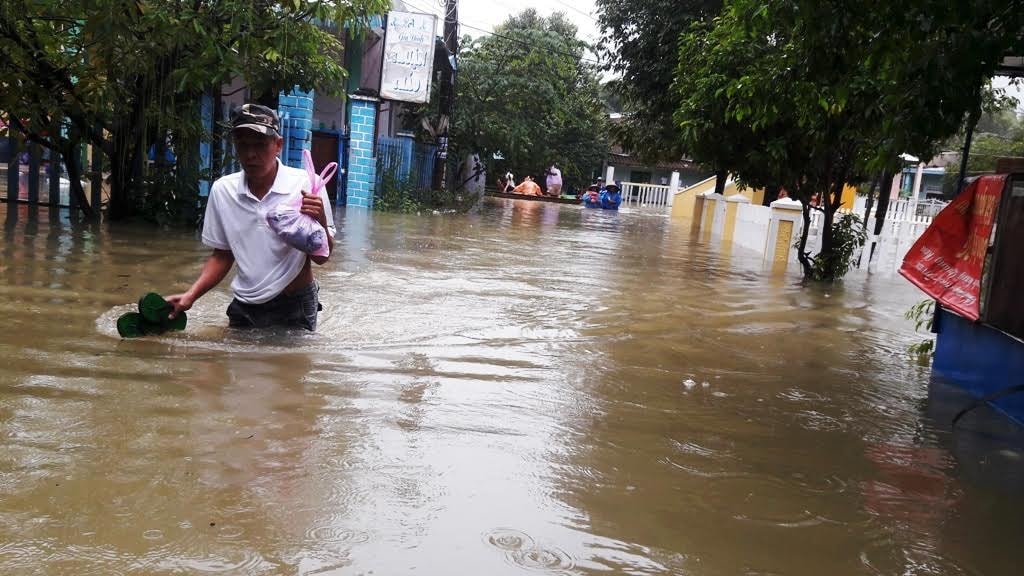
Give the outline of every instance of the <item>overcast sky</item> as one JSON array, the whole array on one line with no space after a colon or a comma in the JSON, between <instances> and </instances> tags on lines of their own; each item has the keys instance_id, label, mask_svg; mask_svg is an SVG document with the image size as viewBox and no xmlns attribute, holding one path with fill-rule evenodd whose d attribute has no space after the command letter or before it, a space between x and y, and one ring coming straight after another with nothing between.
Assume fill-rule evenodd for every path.
<instances>
[{"instance_id":1,"label":"overcast sky","mask_svg":"<svg viewBox=\"0 0 1024 576\"><path fill-rule=\"evenodd\" d=\"M598 28L593 0L460 0L459 5L460 34L476 37L485 34L481 30L491 31L511 15L516 14L528 8L533 8L545 16L557 11L565 14L580 30L579 37L593 44L598 36ZM439 35L444 13L445 0L403 0L416 11L429 12L439 15ZM1007 86L1009 78L995 78L994 85L1007 88L1008 94L1018 98L1018 113L1024 113L1024 86Z\"/></svg>"},{"instance_id":2,"label":"overcast sky","mask_svg":"<svg viewBox=\"0 0 1024 576\"><path fill-rule=\"evenodd\" d=\"M509 17L528 8L534 8L542 15L546 16L554 12L563 12L580 30L580 38L592 43L597 37L598 30L593 0L461 0L459 4L459 21L464 24L460 30L461 34L476 37L485 33L478 29L490 31ZM445 0L404 0L406 4L418 11L436 13L439 17L439 25L444 13Z\"/></svg>"}]
</instances>

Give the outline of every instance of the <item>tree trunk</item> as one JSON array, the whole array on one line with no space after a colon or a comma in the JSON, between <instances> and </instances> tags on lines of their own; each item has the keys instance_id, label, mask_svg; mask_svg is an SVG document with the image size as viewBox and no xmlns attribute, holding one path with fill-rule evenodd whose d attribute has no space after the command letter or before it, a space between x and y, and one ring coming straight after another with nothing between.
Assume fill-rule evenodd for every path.
<instances>
[{"instance_id":1,"label":"tree trunk","mask_svg":"<svg viewBox=\"0 0 1024 576\"><path fill-rule=\"evenodd\" d=\"M81 159L81 155L79 151L81 144L77 139L68 139L61 150L61 155L64 160L70 182L70 192L74 198L79 209L86 218L90 220L96 220L99 212L91 205L84 191L81 181L82 172L80 164Z\"/></svg>"},{"instance_id":2,"label":"tree trunk","mask_svg":"<svg viewBox=\"0 0 1024 576\"><path fill-rule=\"evenodd\" d=\"M866 229L868 221L874 202L875 191L879 186L884 174L879 174L872 182L867 199L865 212L862 224L863 229Z\"/></svg>"},{"instance_id":3,"label":"tree trunk","mask_svg":"<svg viewBox=\"0 0 1024 576\"><path fill-rule=\"evenodd\" d=\"M111 188L109 214L111 220L125 219L135 215L138 211L133 196L142 181L145 152L144 148L146 131L145 110L150 98L145 79L140 78L136 85L136 93L131 112L115 124L113 137L114 141L111 163Z\"/></svg>"},{"instance_id":4,"label":"tree trunk","mask_svg":"<svg viewBox=\"0 0 1024 576\"><path fill-rule=\"evenodd\" d=\"M728 175L728 171L724 170L719 170L715 172L716 180L715 193L720 195L724 194L726 182Z\"/></svg>"},{"instance_id":5,"label":"tree trunk","mask_svg":"<svg viewBox=\"0 0 1024 576\"><path fill-rule=\"evenodd\" d=\"M824 281L831 281L835 280L835 262L833 226L835 216L835 212L830 203L826 203L824 210L821 233L822 237L821 242L821 247L818 255L820 263L822 261L822 266L817 272L821 275L816 279Z\"/></svg>"},{"instance_id":6,"label":"tree trunk","mask_svg":"<svg viewBox=\"0 0 1024 576\"><path fill-rule=\"evenodd\" d=\"M133 213L130 191L131 183L131 170L126 160L128 156L132 138L131 129L122 123L115 130L113 137L113 154L110 159L110 194L108 214L112 220L118 220L126 218Z\"/></svg>"},{"instance_id":7,"label":"tree trunk","mask_svg":"<svg viewBox=\"0 0 1024 576\"><path fill-rule=\"evenodd\" d=\"M802 200L802 214L803 224L797 251L798 262L800 263L805 279L814 278L814 268L811 259L807 253L806 248L810 227L810 215L811 207L809 202Z\"/></svg>"},{"instance_id":8,"label":"tree trunk","mask_svg":"<svg viewBox=\"0 0 1024 576\"><path fill-rule=\"evenodd\" d=\"M890 183L894 175L887 170L883 173L880 185L879 195L875 218L875 224L873 234L877 235L881 233L883 228L886 215L890 201L891 189L891 185L886 187L886 183Z\"/></svg>"},{"instance_id":9,"label":"tree trunk","mask_svg":"<svg viewBox=\"0 0 1024 576\"><path fill-rule=\"evenodd\" d=\"M822 234L821 247L819 254L819 260L824 266L817 271L820 275L819 280L828 281L833 281L837 279L837 266L834 241L834 233L833 226L835 222L835 215L841 205L841 197L845 182L845 177L840 177L829 192L825 195L823 205L823 217L821 233Z\"/></svg>"},{"instance_id":10,"label":"tree trunk","mask_svg":"<svg viewBox=\"0 0 1024 576\"><path fill-rule=\"evenodd\" d=\"M873 180L871 188L868 195L864 217L862 221L862 230L866 231L871 211L874 204L876 188L881 189L882 183L884 179L884 172L882 172ZM857 266L860 267L862 263L863 253L863 249L858 257Z\"/></svg>"}]
</instances>

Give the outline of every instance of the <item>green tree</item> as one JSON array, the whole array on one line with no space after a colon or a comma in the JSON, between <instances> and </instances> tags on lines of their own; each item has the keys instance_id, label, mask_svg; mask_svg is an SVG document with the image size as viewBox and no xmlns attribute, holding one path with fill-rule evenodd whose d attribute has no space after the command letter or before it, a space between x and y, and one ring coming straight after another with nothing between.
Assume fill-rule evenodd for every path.
<instances>
[{"instance_id":1,"label":"green tree","mask_svg":"<svg viewBox=\"0 0 1024 576\"><path fill-rule=\"evenodd\" d=\"M672 119L678 103L671 91L677 65L686 66L686 60L680 61L679 38L694 25L709 21L721 11L722 0L640 0L624 2L619 0L595 0L595 6L604 36L598 47L607 69L618 76L609 86L620 96L624 114L623 121L614 127L614 137L625 149L646 159L675 161L689 153L682 145L678 130Z\"/></svg>"},{"instance_id":2,"label":"green tree","mask_svg":"<svg viewBox=\"0 0 1024 576\"><path fill-rule=\"evenodd\" d=\"M294 85L340 94L346 73L341 65L341 43L337 33L318 23L345 22L358 32L367 15L387 10L387 0L355 0L351 2L204 0L112 0L59 2L54 0L7 0L0 9L0 110L26 139L61 153L71 177L72 193L87 207L79 179L82 172L77 151L82 143L92 144L105 158L111 189L110 218L134 216L143 205L155 206L158 212L176 212L175 204L183 204L183 190L194 199L198 178L197 142L211 137L202 127L197 104L203 94L212 93L219 102L221 86L239 76L258 94L271 94ZM144 159L149 144L163 146L168 142L176 146L180 167L186 167L188 174L175 174L175 186L167 187L165 179L155 178Z\"/></svg>"},{"instance_id":3,"label":"green tree","mask_svg":"<svg viewBox=\"0 0 1024 576\"><path fill-rule=\"evenodd\" d=\"M1001 158L1024 157L1024 121L1015 113L1016 100L1009 102L1002 102L1001 106L982 114L975 129L966 167L966 175L970 176L995 171L997 161ZM948 198L955 194L959 176L958 166L949 166L944 176L943 191ZM956 149L961 147L965 137L964 133L959 133L947 143L947 149Z\"/></svg>"},{"instance_id":4,"label":"green tree","mask_svg":"<svg viewBox=\"0 0 1024 576\"><path fill-rule=\"evenodd\" d=\"M956 131L966 115L979 108L984 88L1000 58L1019 43L1014 31L1006 31L997 16L1019 2L983 0L952 10L933 0L894 4L880 0L843 1L801 0L732 0L711 27L686 34L681 38L676 93L680 103L675 118L694 159L734 172L747 182L779 184L804 205L804 230L797 252L806 277L832 280L841 276L845 266L836 259L836 233L846 229L834 221L845 184L896 166L900 152L931 158L939 143ZM824 212L821 251L817 256L806 251L811 210Z\"/></svg>"},{"instance_id":5,"label":"green tree","mask_svg":"<svg viewBox=\"0 0 1024 576\"><path fill-rule=\"evenodd\" d=\"M588 183L594 169L599 168L608 150L607 132L608 120L599 85L597 66L585 58L586 44L577 38L577 28L559 12L544 18L531 9L511 17L489 35L463 41L458 80L453 145L461 157L477 152L491 174L511 169L519 176L531 174L541 182L545 171L553 162L558 164L567 183Z\"/></svg>"}]
</instances>

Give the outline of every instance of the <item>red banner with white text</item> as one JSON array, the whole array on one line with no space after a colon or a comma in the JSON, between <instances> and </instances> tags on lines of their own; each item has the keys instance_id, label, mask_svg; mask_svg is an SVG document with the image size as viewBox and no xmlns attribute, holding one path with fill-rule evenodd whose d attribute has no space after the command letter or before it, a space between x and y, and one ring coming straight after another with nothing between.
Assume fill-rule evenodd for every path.
<instances>
[{"instance_id":1,"label":"red banner with white text","mask_svg":"<svg viewBox=\"0 0 1024 576\"><path fill-rule=\"evenodd\" d=\"M963 190L954 200L939 213L906 255L900 269L902 275L946 308L974 321L979 320L981 283L985 259L1002 192L1006 185L1007 175L988 175L980 177Z\"/></svg>"}]
</instances>

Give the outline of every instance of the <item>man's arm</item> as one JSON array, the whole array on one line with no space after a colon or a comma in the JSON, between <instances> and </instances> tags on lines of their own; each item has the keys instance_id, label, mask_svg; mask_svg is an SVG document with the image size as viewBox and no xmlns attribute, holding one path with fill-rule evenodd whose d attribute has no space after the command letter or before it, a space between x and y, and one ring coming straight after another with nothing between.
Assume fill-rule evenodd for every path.
<instances>
[{"instance_id":1,"label":"man's arm","mask_svg":"<svg viewBox=\"0 0 1024 576\"><path fill-rule=\"evenodd\" d=\"M233 265L235 260L233 253L229 250L214 249L206 261L198 278L187 292L170 296L166 300L174 307L168 318L172 319L182 312L191 308L195 301L220 283L228 273Z\"/></svg>"}]
</instances>

